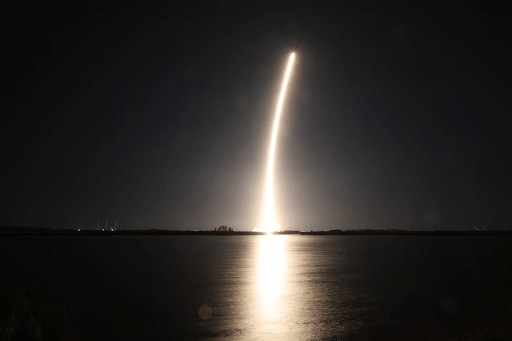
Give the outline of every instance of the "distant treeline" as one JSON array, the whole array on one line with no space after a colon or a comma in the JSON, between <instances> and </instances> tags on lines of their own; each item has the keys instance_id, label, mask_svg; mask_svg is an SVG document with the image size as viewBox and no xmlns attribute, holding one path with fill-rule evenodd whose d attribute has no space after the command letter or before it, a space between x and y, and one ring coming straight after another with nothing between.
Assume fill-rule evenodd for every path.
<instances>
[{"instance_id":1,"label":"distant treeline","mask_svg":"<svg viewBox=\"0 0 512 341\"><path fill-rule=\"evenodd\" d=\"M475 231L474 230L464 231L447 230L425 231L416 231L392 229L382 229L378 230L372 229L361 229L359 230L338 230L301 232L301 235L399 235L434 236L512 236L512 230L507 230L503 231L499 230Z\"/></svg>"},{"instance_id":2,"label":"distant treeline","mask_svg":"<svg viewBox=\"0 0 512 341\"><path fill-rule=\"evenodd\" d=\"M62 235L107 236L138 235L221 235L259 235L266 234L262 232L240 231L210 231L188 230L171 230L155 229L133 230L101 231L103 230L82 230L60 229L52 229L48 228L4 226L0 226L0 236L21 235L31 235L54 236Z\"/></svg>"},{"instance_id":3,"label":"distant treeline","mask_svg":"<svg viewBox=\"0 0 512 341\"><path fill-rule=\"evenodd\" d=\"M240 231L229 230L229 228L206 231L192 230L170 230L156 229L134 230L101 231L95 230L52 229L43 227L28 227L0 226L0 236L21 235L42 235L46 236L71 235L115 236L130 235L207 235L224 236L247 235L262 235L267 234L264 232ZM360 230L341 230L319 231L308 231L289 230L271 233L278 235L290 234L313 235L386 235L439 236L512 236L512 230L503 231L499 230L477 231L472 230L468 231L441 230L435 231L416 231L392 229L382 230L362 229Z\"/></svg>"}]
</instances>

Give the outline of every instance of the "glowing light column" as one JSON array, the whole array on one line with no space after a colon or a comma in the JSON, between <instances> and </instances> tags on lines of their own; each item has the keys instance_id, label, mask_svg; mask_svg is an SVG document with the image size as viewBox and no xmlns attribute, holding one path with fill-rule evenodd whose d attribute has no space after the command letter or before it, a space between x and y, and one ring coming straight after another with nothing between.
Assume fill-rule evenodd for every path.
<instances>
[{"instance_id":1,"label":"glowing light column","mask_svg":"<svg viewBox=\"0 0 512 341\"><path fill-rule=\"evenodd\" d=\"M277 231L278 227L274 212L273 201L273 171L275 148L280 115L286 89L295 56L293 52L290 57L280 95L273 127L271 143L269 155L269 161L268 165L264 209L262 220L262 230L268 232Z\"/></svg>"}]
</instances>

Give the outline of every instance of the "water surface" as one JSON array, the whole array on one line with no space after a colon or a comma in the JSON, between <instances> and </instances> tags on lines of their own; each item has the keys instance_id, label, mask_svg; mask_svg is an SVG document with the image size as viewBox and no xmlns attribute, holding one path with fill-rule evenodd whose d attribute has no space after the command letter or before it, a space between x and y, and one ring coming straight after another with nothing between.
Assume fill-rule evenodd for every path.
<instances>
[{"instance_id":1,"label":"water surface","mask_svg":"<svg viewBox=\"0 0 512 341\"><path fill-rule=\"evenodd\" d=\"M369 339L406 339L427 333L469 329L476 320L502 318L507 304L512 307L510 296L512 254L508 238L488 237L334 236L165 236L81 237L0 237L0 256L9 260L3 269L2 290L19 282L21 273L30 273L33 279L54 297L52 303L66 307L66 328L71 330L76 339L95 340L166 340L173 339L196 340L337 340L356 336Z\"/></svg>"}]
</instances>

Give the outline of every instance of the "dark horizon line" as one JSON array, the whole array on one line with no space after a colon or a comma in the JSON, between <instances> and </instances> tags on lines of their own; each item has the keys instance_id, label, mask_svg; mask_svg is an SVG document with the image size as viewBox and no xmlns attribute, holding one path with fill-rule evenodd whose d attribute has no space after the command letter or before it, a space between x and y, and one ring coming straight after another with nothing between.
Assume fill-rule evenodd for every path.
<instances>
[{"instance_id":1,"label":"dark horizon line","mask_svg":"<svg viewBox=\"0 0 512 341\"><path fill-rule=\"evenodd\" d=\"M100 230L51 229L42 227L38 228L30 227L0 226L0 236L16 236L29 235L50 236L73 235L113 236L134 235L215 235L219 236L238 235L264 235L269 234L266 232L240 231L189 230L174 230L156 229L108 231ZM434 236L512 236L512 230L467 230L463 231L449 230L420 231L393 229L364 229L352 230L348 229L344 230L338 229L339 230L319 231L306 231L292 230L276 231L269 233L275 235L297 234L304 235L399 235Z\"/></svg>"}]
</instances>

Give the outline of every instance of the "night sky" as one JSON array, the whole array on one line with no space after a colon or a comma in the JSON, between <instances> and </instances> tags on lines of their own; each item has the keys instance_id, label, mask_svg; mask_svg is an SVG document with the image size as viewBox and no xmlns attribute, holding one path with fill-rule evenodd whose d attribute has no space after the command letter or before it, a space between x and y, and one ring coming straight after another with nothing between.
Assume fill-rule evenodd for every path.
<instances>
[{"instance_id":1,"label":"night sky","mask_svg":"<svg viewBox=\"0 0 512 341\"><path fill-rule=\"evenodd\" d=\"M251 230L259 225L263 207L265 177L272 122L288 58L296 45L296 59L284 105L276 152L275 185L276 215L282 229L317 230L342 229L471 229L475 226L502 229L511 229L512 170L509 116L512 111L512 14L503 7L478 7L459 2L388 5L359 1L352 4L316 3L303 4L211 2L178 6L173 1L155 5L150 0L141 6L126 2L66 2L55 4L4 2L1 9L2 46L1 157L0 225L96 229L98 220L118 221L119 229L187 229L208 230L223 224L239 230Z\"/></svg>"}]
</instances>

